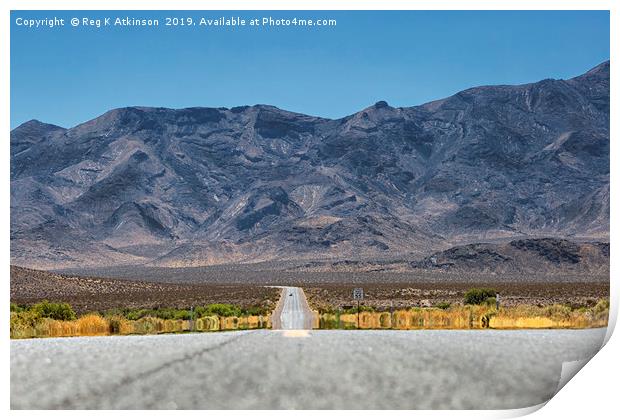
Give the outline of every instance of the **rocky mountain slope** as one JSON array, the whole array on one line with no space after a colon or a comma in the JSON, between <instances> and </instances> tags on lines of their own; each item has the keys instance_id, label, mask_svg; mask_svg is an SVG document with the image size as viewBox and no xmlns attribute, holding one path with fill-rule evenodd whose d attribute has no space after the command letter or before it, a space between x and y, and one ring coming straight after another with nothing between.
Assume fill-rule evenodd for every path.
<instances>
[{"instance_id":1,"label":"rocky mountain slope","mask_svg":"<svg viewBox=\"0 0 620 420\"><path fill-rule=\"evenodd\" d=\"M168 266L195 266L222 263L313 258L371 258L406 254L416 261L434 252L468 243L529 237L594 238L607 242L609 233L609 61L583 75L569 80L547 80L519 86L486 86L469 89L448 98L416 107L394 108L383 101L346 118L331 120L293 113L265 105L231 108L199 108L177 109L133 107L112 110L70 130L32 120L11 131L11 255L13 264L42 268L144 264Z\"/></svg>"},{"instance_id":2,"label":"rocky mountain slope","mask_svg":"<svg viewBox=\"0 0 620 420\"><path fill-rule=\"evenodd\" d=\"M609 266L610 248L609 243L594 242L576 243L571 241L551 238L541 238L539 239L520 239L500 244L478 243L455 247L435 253L421 260L409 263L414 268L469 273L476 272L494 274L519 273L536 276L542 273L546 275L565 273L577 273L604 276L609 274Z\"/></svg>"}]
</instances>

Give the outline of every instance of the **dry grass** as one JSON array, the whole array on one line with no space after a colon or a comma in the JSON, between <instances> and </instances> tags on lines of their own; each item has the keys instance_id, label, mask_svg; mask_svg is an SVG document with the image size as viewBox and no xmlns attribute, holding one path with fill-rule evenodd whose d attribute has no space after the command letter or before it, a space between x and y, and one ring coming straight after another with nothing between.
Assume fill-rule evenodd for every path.
<instances>
[{"instance_id":1,"label":"dry grass","mask_svg":"<svg viewBox=\"0 0 620 420\"><path fill-rule=\"evenodd\" d=\"M207 316L194 321L184 320L167 320L151 317L147 317L136 320L128 320L120 316L104 317L94 314L85 315L75 320L67 321L62 321L45 318L25 322L12 315L11 330L11 338L59 337L144 334L177 333L195 331L201 332L246 329L271 328L271 323L269 317L258 316L228 317Z\"/></svg>"},{"instance_id":2,"label":"dry grass","mask_svg":"<svg viewBox=\"0 0 620 420\"><path fill-rule=\"evenodd\" d=\"M91 314L79 318L75 320L67 321L55 320L47 318L36 319L29 322L21 322L14 318L12 313L11 326L11 338L53 337L80 336L105 335L110 334L110 326L109 321L98 315Z\"/></svg>"},{"instance_id":3,"label":"dry grass","mask_svg":"<svg viewBox=\"0 0 620 420\"><path fill-rule=\"evenodd\" d=\"M607 327L609 310L604 305L585 310L573 310L561 304L543 308L525 305L497 310L482 304L481 306L457 306L445 310L434 308L418 308L388 312L361 312L359 318L359 329L396 329L403 330L426 329L464 329L579 328ZM57 337L174 333L197 331L201 332L246 329L271 328L271 318L261 316L229 317L205 316L194 321L184 320L167 320L151 317L147 317L136 320L128 320L119 316L105 318L95 314L89 314L72 321L61 321L44 318L36 320L32 326L17 322L11 322L11 338ZM357 314L336 314L321 314L315 327L322 329L358 329Z\"/></svg>"},{"instance_id":4,"label":"dry grass","mask_svg":"<svg viewBox=\"0 0 620 420\"><path fill-rule=\"evenodd\" d=\"M607 326L609 311L605 306L586 309L573 310L569 307L562 305L554 305L547 307L540 307L529 305L524 305L496 310L492 307L483 305L479 306L457 306L445 310L434 308L417 308L406 310L399 310L392 312L361 312L359 318L359 326L357 314L320 314L319 324L321 329L352 329L356 328L367 329L399 329L403 330L422 329L479 329L490 328L494 329L549 328L594 328Z\"/></svg>"},{"instance_id":5,"label":"dry grass","mask_svg":"<svg viewBox=\"0 0 620 420\"><path fill-rule=\"evenodd\" d=\"M593 308L581 308L576 310L572 310L568 307L563 305L556 305L540 308L535 306L523 305L513 308L501 309L490 318L489 323L489 328L588 328L603 327L607 326L609 314L608 306L602 305L600 303Z\"/></svg>"}]
</instances>

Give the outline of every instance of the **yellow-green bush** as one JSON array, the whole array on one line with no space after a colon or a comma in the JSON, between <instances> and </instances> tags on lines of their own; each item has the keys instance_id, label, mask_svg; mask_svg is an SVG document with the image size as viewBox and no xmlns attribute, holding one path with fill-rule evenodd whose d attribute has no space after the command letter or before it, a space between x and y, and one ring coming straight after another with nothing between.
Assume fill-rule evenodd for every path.
<instances>
[{"instance_id":1,"label":"yellow-green bush","mask_svg":"<svg viewBox=\"0 0 620 420\"><path fill-rule=\"evenodd\" d=\"M607 326L609 302L601 301L595 307L574 309L564 305L553 305L545 307L539 307L532 305L523 305L495 310L495 306L483 305L459 305L444 309L434 308L416 308L394 311L392 315L388 312L361 312L359 317L359 328L366 329L477 329L490 328L507 329L530 328L592 328ZM358 327L358 319L357 314L339 314L327 313L321 315L319 322L320 328L329 329L350 329Z\"/></svg>"},{"instance_id":2,"label":"yellow-green bush","mask_svg":"<svg viewBox=\"0 0 620 420\"><path fill-rule=\"evenodd\" d=\"M116 314L105 317L95 314L88 314L73 320L58 320L47 318L41 318L37 312L21 309L11 313L11 325L10 330L11 338L58 337L118 334L122 335L133 334L147 334L174 333L194 331L211 331L264 328L270 327L269 317L252 315L239 317L219 317L214 315L204 316L193 321L185 319L163 319L149 316L145 316L135 320L127 319L123 315Z\"/></svg>"}]
</instances>

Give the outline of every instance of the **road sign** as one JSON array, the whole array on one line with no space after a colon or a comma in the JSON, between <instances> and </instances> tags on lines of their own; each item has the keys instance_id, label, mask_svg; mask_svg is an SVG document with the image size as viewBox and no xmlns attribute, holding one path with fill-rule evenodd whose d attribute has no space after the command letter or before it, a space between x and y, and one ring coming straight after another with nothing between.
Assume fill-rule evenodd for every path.
<instances>
[{"instance_id":1,"label":"road sign","mask_svg":"<svg viewBox=\"0 0 620 420\"><path fill-rule=\"evenodd\" d=\"M357 301L357 324L356 328L359 329L360 327L360 300L364 300L364 293L362 288L354 288L353 293L353 299Z\"/></svg>"}]
</instances>

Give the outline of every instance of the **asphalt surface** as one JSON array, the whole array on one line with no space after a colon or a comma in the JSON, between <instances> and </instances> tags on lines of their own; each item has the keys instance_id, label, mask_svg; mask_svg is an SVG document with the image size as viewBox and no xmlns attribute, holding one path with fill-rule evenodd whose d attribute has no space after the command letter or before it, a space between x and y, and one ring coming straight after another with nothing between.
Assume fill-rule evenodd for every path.
<instances>
[{"instance_id":1,"label":"asphalt surface","mask_svg":"<svg viewBox=\"0 0 620 420\"><path fill-rule=\"evenodd\" d=\"M305 294L301 288L297 287L283 287L281 297L275 310L272 317L273 329L297 330L308 329L312 329L314 315L307 302Z\"/></svg>"},{"instance_id":2,"label":"asphalt surface","mask_svg":"<svg viewBox=\"0 0 620 420\"><path fill-rule=\"evenodd\" d=\"M541 403L551 398L557 387L563 362L591 357L601 347L606 329L591 330L451 331L353 331L261 330L237 332L147 336L129 336L11 340L11 408L16 409L117 409L252 409L261 408L442 409L523 408Z\"/></svg>"}]
</instances>

